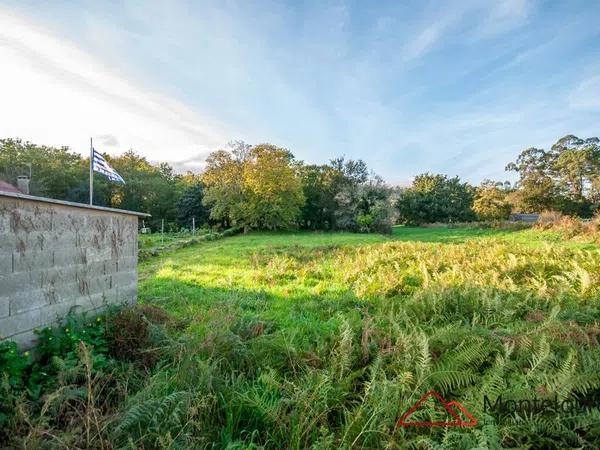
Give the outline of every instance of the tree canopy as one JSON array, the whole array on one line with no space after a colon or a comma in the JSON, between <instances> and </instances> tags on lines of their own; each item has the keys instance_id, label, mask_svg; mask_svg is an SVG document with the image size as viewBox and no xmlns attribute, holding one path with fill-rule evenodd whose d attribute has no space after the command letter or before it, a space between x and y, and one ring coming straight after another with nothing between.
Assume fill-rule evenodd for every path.
<instances>
[{"instance_id":1,"label":"tree canopy","mask_svg":"<svg viewBox=\"0 0 600 450\"><path fill-rule=\"evenodd\" d=\"M476 188L456 177L427 173L416 176L409 188L392 188L370 171L364 161L338 157L322 165L308 164L296 159L289 150L268 143L251 145L239 140L211 153L202 174L177 174L168 163L154 163L130 149L119 156L103 156L126 180L126 184L112 183L100 174L94 174L94 204L151 213L153 217L146 223L157 230L164 219L167 229L190 228L194 219L197 226L207 225L227 228L235 225L249 229L278 229L343 230L367 232L389 232L393 223L418 224L434 222L461 222L475 220L504 220L512 212L538 212L553 210L566 214L588 217L600 209L600 140L595 137L583 139L567 134L548 149L532 147L524 149L505 169L517 173L519 179L514 185L486 180ZM88 173L89 159L64 147L56 148L13 139L0 139L0 178L16 185L17 176L31 173L30 192L34 195L87 203L89 194Z\"/></svg>"}]
</instances>

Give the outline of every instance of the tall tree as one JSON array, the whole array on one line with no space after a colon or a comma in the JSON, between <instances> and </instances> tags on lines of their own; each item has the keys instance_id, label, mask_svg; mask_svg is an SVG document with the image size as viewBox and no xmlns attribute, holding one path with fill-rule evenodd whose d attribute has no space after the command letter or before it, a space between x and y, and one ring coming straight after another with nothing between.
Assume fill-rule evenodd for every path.
<instances>
[{"instance_id":1,"label":"tall tree","mask_svg":"<svg viewBox=\"0 0 600 450\"><path fill-rule=\"evenodd\" d=\"M400 220L408 224L417 224L439 222L455 222L470 221L476 218L473 211L474 189L468 184L463 182L457 177L449 178L445 175L437 175L426 173L415 177L411 187L402 192L397 202Z\"/></svg>"},{"instance_id":2,"label":"tall tree","mask_svg":"<svg viewBox=\"0 0 600 450\"><path fill-rule=\"evenodd\" d=\"M206 188L205 192L204 203L211 208L211 218L223 221L227 224L234 224L250 228L277 229L294 227L297 223L304 200L301 182L294 163L294 157L289 151L269 144L263 144L251 147L241 141L232 145L229 150L220 150L211 154L207 160L207 167L203 177Z\"/></svg>"},{"instance_id":3,"label":"tall tree","mask_svg":"<svg viewBox=\"0 0 600 450\"><path fill-rule=\"evenodd\" d=\"M506 170L515 171L519 174L518 190L512 195L515 200L515 207L524 212L540 212L544 210L556 209L565 213L585 215L590 214L595 201L595 186L600 184L597 180L600 175L600 147L598 138L581 139L573 135L567 135L557 141L548 152L537 148L529 148L522 151L515 162L508 164Z\"/></svg>"},{"instance_id":4,"label":"tall tree","mask_svg":"<svg viewBox=\"0 0 600 450\"><path fill-rule=\"evenodd\" d=\"M292 228L296 225L300 215L301 208L305 201L302 189L301 181L293 165L294 156L289 151L270 144L261 144L252 148L244 166L244 183L248 203L244 209L244 220L247 226L264 229Z\"/></svg>"},{"instance_id":5,"label":"tall tree","mask_svg":"<svg viewBox=\"0 0 600 450\"><path fill-rule=\"evenodd\" d=\"M177 220L180 226L188 229L192 229L193 223L197 226L208 223L210 211L202 202L204 195L204 188L202 182L198 179L191 178L191 182L187 182L177 202Z\"/></svg>"},{"instance_id":6,"label":"tall tree","mask_svg":"<svg viewBox=\"0 0 600 450\"><path fill-rule=\"evenodd\" d=\"M0 139L0 178L16 185L17 176L31 174L30 187L30 194L65 200L70 200L69 193L84 180L87 180L87 170L84 159L78 154L69 151L67 147L56 148L38 145L16 139Z\"/></svg>"},{"instance_id":7,"label":"tall tree","mask_svg":"<svg viewBox=\"0 0 600 450\"><path fill-rule=\"evenodd\" d=\"M508 195L509 191L504 183L489 181L491 180L484 180L479 188L477 188L473 205L473 210L476 214L479 220L504 220L509 217L512 207L508 199Z\"/></svg>"}]
</instances>

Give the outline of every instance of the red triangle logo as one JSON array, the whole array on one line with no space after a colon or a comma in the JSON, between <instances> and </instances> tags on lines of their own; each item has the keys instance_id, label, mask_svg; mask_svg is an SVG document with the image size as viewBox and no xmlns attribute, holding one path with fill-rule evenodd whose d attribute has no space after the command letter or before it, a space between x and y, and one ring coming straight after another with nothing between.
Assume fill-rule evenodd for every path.
<instances>
[{"instance_id":1,"label":"red triangle logo","mask_svg":"<svg viewBox=\"0 0 600 450\"><path fill-rule=\"evenodd\" d=\"M435 391L430 391L422 397L407 411L401 416L397 423L396 428L399 426L406 427L434 427L438 426L447 427L473 427L477 425L478 421L462 404L456 401L447 402L440 394ZM449 414L453 420L436 422L432 421L410 421L410 417L416 412L429 397L435 398ZM459 413L467 419L463 419Z\"/></svg>"}]
</instances>

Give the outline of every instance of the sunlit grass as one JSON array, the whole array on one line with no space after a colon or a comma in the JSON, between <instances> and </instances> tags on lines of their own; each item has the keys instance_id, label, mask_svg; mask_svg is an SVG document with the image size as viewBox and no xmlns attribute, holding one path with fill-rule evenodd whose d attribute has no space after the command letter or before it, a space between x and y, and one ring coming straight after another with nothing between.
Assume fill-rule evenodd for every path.
<instances>
[{"instance_id":1,"label":"sunlit grass","mask_svg":"<svg viewBox=\"0 0 600 450\"><path fill-rule=\"evenodd\" d=\"M438 228L429 229L396 227L392 236L333 233L251 233L181 249L140 264L139 301L160 305L182 322L178 335L182 343L178 366L167 369L139 395L159 398L167 392L184 391L190 394L197 416L185 425L166 425L162 432L179 427L186 431L188 446L217 441L218 448L408 448L588 447L600 437L598 409L573 415L517 416L502 417L483 410L483 397L511 399L545 396L588 395L600 389L600 249L586 242L565 241L551 232ZM482 424L474 429L393 429L399 415L431 388L465 405ZM423 418L434 419L439 412L425 410ZM151 433L139 438L148 443Z\"/></svg>"}]
</instances>

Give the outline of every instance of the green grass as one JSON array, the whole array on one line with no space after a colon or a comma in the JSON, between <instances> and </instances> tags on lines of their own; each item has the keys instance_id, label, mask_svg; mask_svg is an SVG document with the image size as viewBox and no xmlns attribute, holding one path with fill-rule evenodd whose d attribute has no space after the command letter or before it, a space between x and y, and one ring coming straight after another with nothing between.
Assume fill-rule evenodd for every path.
<instances>
[{"instance_id":1,"label":"green grass","mask_svg":"<svg viewBox=\"0 0 600 450\"><path fill-rule=\"evenodd\" d=\"M252 448L591 448L600 438L600 415L597 408L572 414L552 413L525 417L513 414L503 416L484 410L484 398L517 400L558 396L560 400L597 393L600 386L599 320L600 251L587 242L562 242L559 234L528 231L396 227L392 236L339 233L253 233L181 249L140 265L139 301L163 307L180 320L176 357L154 374L144 389L130 398L121 414L135 425L125 430L136 445L163 446L175 441L160 441L158 436L170 432L183 447ZM480 420L476 428L394 428L397 418L431 388L464 405ZM180 395L177 420L165 417L151 429L130 417L140 404L169 395ZM432 406L419 413L422 420L440 420L441 414Z\"/></svg>"},{"instance_id":2,"label":"green grass","mask_svg":"<svg viewBox=\"0 0 600 450\"><path fill-rule=\"evenodd\" d=\"M15 353L14 347L0 347L0 370L0 436L9 448L230 449L531 449L596 448L600 436L600 249L586 240L565 240L561 233L532 230L396 227L391 236L343 233L253 233L214 240L190 240L187 235L142 237L141 250L161 249L139 265L139 304L92 320L77 316L60 330L42 330L41 365ZM432 390L465 406L479 422L476 427L396 427L398 419L422 396ZM490 405L579 400L588 400L589 409L522 412L490 410ZM430 422L453 420L449 413L430 398L411 419ZM455 405L451 411L466 419Z\"/></svg>"}]
</instances>

